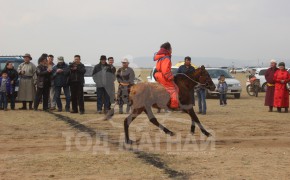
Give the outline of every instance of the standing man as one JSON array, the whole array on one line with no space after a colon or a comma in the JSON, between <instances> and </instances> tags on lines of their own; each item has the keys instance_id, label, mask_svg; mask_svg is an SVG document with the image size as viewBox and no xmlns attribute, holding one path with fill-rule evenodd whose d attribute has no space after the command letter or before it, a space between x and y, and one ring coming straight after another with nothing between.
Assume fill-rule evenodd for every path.
<instances>
[{"instance_id":1,"label":"standing man","mask_svg":"<svg viewBox=\"0 0 290 180\"><path fill-rule=\"evenodd\" d=\"M84 106L83 85L84 87L84 75L86 71L84 64L80 63L81 59L80 55L75 55L74 58L74 62L70 63L69 67L70 71L69 80L71 95L72 109L71 113L78 113L78 105L79 107L80 114L84 114L85 111Z\"/></svg>"},{"instance_id":2,"label":"standing man","mask_svg":"<svg viewBox=\"0 0 290 180\"><path fill-rule=\"evenodd\" d=\"M14 110L15 108L15 90L16 84L18 80L18 73L14 68L13 63L8 61L5 66L4 71L6 71L11 81L12 91L12 93L8 95L8 97L10 100L10 104L11 110Z\"/></svg>"},{"instance_id":3,"label":"standing man","mask_svg":"<svg viewBox=\"0 0 290 180\"><path fill-rule=\"evenodd\" d=\"M27 102L29 102L29 109L32 110L33 110L32 104L35 96L35 87L36 73L35 75L36 70L36 66L33 63L29 62L33 59L32 58L30 54L26 54L23 56L25 61L18 66L18 72L20 77L18 95L18 100L21 101L22 101L23 106L20 108L18 109L23 110L27 110Z\"/></svg>"},{"instance_id":4,"label":"standing man","mask_svg":"<svg viewBox=\"0 0 290 180\"><path fill-rule=\"evenodd\" d=\"M69 69L67 64L64 62L64 58L61 56L57 58L58 62L53 68L53 77L55 88L55 97L58 109L58 113L62 111L62 104L60 96L61 94L61 90L63 87L63 91L66 99L65 111L68 112L70 111L70 90L68 84Z\"/></svg>"},{"instance_id":5,"label":"standing man","mask_svg":"<svg viewBox=\"0 0 290 180\"><path fill-rule=\"evenodd\" d=\"M100 62L94 67L92 77L93 75L94 82L96 83L97 93L97 111L100 115L102 113L102 109L104 105L104 113L108 113L107 112L110 108L110 97L108 92L106 88L107 86L108 76L108 72L112 71L111 70L110 66L106 63L107 59L105 55L102 55L100 58Z\"/></svg>"},{"instance_id":6,"label":"standing man","mask_svg":"<svg viewBox=\"0 0 290 180\"><path fill-rule=\"evenodd\" d=\"M275 61L274 59L270 61L270 68L266 71L265 76L266 81L267 83L267 87L265 99L265 106L268 106L269 108L268 112L272 112L273 110L274 99L275 87L274 75L277 70L278 70L276 60Z\"/></svg>"},{"instance_id":7,"label":"standing man","mask_svg":"<svg viewBox=\"0 0 290 180\"><path fill-rule=\"evenodd\" d=\"M49 106L50 110L55 110L56 108L55 90L54 82L51 78L51 82L49 94ZM53 61L54 60L54 56L50 54L49 56L48 54L47 61L48 61L47 65L48 63L47 67L48 65L48 70L52 71L54 65L55 65ZM52 79L52 76L51 77Z\"/></svg>"},{"instance_id":8,"label":"standing man","mask_svg":"<svg viewBox=\"0 0 290 180\"><path fill-rule=\"evenodd\" d=\"M51 74L52 70L47 68L47 58L41 56L38 61L39 63L36 70L37 78L37 89L34 104L34 110L37 111L41 98L43 98L43 111L47 111L49 110L48 105L49 94L49 90L51 83Z\"/></svg>"},{"instance_id":9,"label":"standing man","mask_svg":"<svg viewBox=\"0 0 290 180\"><path fill-rule=\"evenodd\" d=\"M204 65L202 65L201 68L201 75L199 79L199 82L202 82L202 84L198 86L197 90L198 104L199 110L198 114L202 114L205 115L207 110L206 99L206 89L205 85L203 85L205 81L206 77L206 73Z\"/></svg>"},{"instance_id":10,"label":"standing man","mask_svg":"<svg viewBox=\"0 0 290 180\"><path fill-rule=\"evenodd\" d=\"M110 68L109 74L109 78L108 83L106 89L110 97L110 106L115 103L115 86L116 74L115 76L116 72L116 69L113 64L114 64L114 59L113 57L109 57L108 60L108 64Z\"/></svg>"},{"instance_id":11,"label":"standing man","mask_svg":"<svg viewBox=\"0 0 290 180\"><path fill-rule=\"evenodd\" d=\"M178 69L177 73L192 74L196 73L195 72L195 68L191 65L191 57L187 56L188 57L185 57L184 61L184 65L181 65ZM191 94L190 92L192 103L193 107L195 104L194 90L193 88Z\"/></svg>"},{"instance_id":12,"label":"standing man","mask_svg":"<svg viewBox=\"0 0 290 180\"><path fill-rule=\"evenodd\" d=\"M121 61L122 63L122 67L118 69L116 77L119 84L118 91L118 95L119 113L122 114L123 114L123 105L126 104L127 104L126 113L128 114L130 110L129 97L130 89L132 85L134 85L135 74L133 69L129 67L129 62L127 58L126 58Z\"/></svg>"}]
</instances>

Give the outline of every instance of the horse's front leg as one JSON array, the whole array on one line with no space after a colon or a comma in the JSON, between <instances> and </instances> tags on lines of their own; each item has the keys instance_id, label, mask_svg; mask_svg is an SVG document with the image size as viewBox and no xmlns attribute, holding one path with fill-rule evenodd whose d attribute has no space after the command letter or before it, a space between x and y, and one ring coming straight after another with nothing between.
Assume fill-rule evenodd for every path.
<instances>
[{"instance_id":1,"label":"horse's front leg","mask_svg":"<svg viewBox=\"0 0 290 180\"><path fill-rule=\"evenodd\" d=\"M158 122L156 118L153 114L151 107L146 107L144 111L147 115L151 123L158 127L165 132L165 133L171 135L169 136L173 136L176 134L174 133L168 129Z\"/></svg>"},{"instance_id":2,"label":"horse's front leg","mask_svg":"<svg viewBox=\"0 0 290 180\"><path fill-rule=\"evenodd\" d=\"M201 130L202 133L208 137L212 135L203 127L203 126L199 120L195 112L194 111L192 107L191 109L190 109L186 111L184 112L186 112L190 115L192 122L191 129L191 133L194 134L195 130L195 122L198 125Z\"/></svg>"}]
</instances>

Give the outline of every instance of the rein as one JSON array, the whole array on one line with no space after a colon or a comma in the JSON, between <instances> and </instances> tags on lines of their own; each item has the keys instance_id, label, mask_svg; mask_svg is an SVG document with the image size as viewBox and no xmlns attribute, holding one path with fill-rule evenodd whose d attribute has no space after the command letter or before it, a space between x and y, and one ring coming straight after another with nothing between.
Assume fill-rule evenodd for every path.
<instances>
[{"instance_id":1,"label":"rein","mask_svg":"<svg viewBox=\"0 0 290 180\"><path fill-rule=\"evenodd\" d=\"M184 73L175 73L178 74L183 75L192 81L198 84L199 86L202 85L206 86L206 84L203 84L199 82L194 80Z\"/></svg>"}]
</instances>

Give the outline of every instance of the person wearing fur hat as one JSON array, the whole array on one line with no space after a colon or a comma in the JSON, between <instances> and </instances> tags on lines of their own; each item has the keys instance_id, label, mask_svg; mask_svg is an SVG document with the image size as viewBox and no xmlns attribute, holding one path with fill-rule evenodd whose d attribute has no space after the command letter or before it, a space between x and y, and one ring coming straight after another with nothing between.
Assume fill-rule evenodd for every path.
<instances>
[{"instance_id":1,"label":"person wearing fur hat","mask_svg":"<svg viewBox=\"0 0 290 180\"><path fill-rule=\"evenodd\" d=\"M272 112L273 110L274 98L275 86L274 75L277 70L278 70L276 60L272 59L270 62L270 68L268 68L265 74L265 77L267 84L266 88L267 87L265 99L265 106L268 106L269 108L269 112Z\"/></svg>"},{"instance_id":2,"label":"person wearing fur hat","mask_svg":"<svg viewBox=\"0 0 290 180\"><path fill-rule=\"evenodd\" d=\"M280 62L278 65L278 67L279 69L275 72L274 77L275 84L274 103L273 107L277 107L277 111L280 112L282 108L285 108L285 113L288 113L289 103L289 93L286 87L287 83L290 82L290 75L286 69L285 68L285 64L284 62Z\"/></svg>"},{"instance_id":3,"label":"person wearing fur hat","mask_svg":"<svg viewBox=\"0 0 290 180\"><path fill-rule=\"evenodd\" d=\"M36 78L36 66L31 62L32 58L30 54L26 54L22 57L24 57L24 62L19 65L17 70L19 74L20 77L19 84L18 96L17 97L19 101L22 101L23 106L20 108L18 109L23 110L27 110L27 106L26 105L28 101L29 103L29 109L32 110L33 110L32 104L35 96L36 88L35 90Z\"/></svg>"}]
</instances>

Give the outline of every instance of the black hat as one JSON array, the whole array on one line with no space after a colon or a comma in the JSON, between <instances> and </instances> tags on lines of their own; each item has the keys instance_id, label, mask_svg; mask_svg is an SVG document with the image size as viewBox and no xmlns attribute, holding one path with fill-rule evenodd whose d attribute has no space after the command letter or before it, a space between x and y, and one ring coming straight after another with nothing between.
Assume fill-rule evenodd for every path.
<instances>
[{"instance_id":1,"label":"black hat","mask_svg":"<svg viewBox=\"0 0 290 180\"><path fill-rule=\"evenodd\" d=\"M191 61L191 57L187 56L183 59L186 60L187 60Z\"/></svg>"},{"instance_id":2,"label":"black hat","mask_svg":"<svg viewBox=\"0 0 290 180\"><path fill-rule=\"evenodd\" d=\"M100 60L107 60L107 59L105 55L101 55Z\"/></svg>"},{"instance_id":3,"label":"black hat","mask_svg":"<svg viewBox=\"0 0 290 180\"><path fill-rule=\"evenodd\" d=\"M284 66L285 68L285 63L283 62L281 62L277 65L280 66Z\"/></svg>"}]
</instances>

